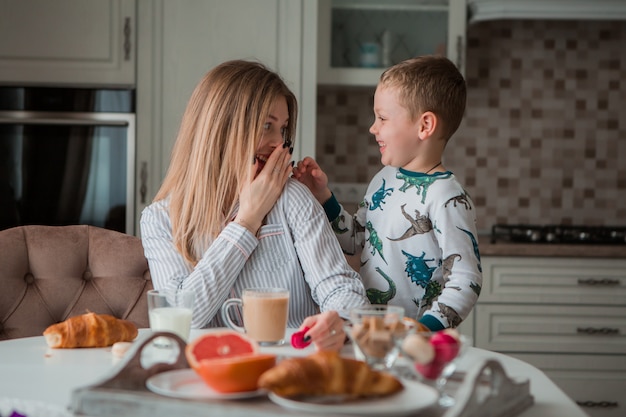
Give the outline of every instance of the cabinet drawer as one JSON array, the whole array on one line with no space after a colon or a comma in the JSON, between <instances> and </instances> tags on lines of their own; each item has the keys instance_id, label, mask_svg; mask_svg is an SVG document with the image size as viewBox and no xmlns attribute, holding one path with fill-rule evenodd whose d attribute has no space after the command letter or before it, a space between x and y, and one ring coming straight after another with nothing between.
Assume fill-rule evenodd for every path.
<instances>
[{"instance_id":1,"label":"cabinet drawer","mask_svg":"<svg viewBox=\"0 0 626 417\"><path fill-rule=\"evenodd\" d=\"M582 306L578 307L523 305L478 304L475 308L475 323L476 347L502 352L531 352L589 353L626 354L626 308L616 307L598 307Z\"/></svg>"},{"instance_id":2,"label":"cabinet drawer","mask_svg":"<svg viewBox=\"0 0 626 417\"><path fill-rule=\"evenodd\" d=\"M542 370L551 379L571 398L583 408L591 417L621 417L626 416L626 401L624 397L624 388L626 384L626 355L600 355L592 356L588 355L520 354L514 354L513 356L531 364Z\"/></svg>"},{"instance_id":3,"label":"cabinet drawer","mask_svg":"<svg viewBox=\"0 0 626 417\"><path fill-rule=\"evenodd\" d=\"M479 302L542 303L558 304L615 305L626 305L626 259L583 259L561 258L519 257L486 257L482 260L483 272L483 286Z\"/></svg>"}]
</instances>

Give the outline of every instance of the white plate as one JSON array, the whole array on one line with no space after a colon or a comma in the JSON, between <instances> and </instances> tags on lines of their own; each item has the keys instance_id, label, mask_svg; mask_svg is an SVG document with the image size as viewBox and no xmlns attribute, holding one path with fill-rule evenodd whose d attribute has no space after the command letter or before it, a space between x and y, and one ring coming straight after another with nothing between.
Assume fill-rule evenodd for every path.
<instances>
[{"instance_id":1,"label":"white plate","mask_svg":"<svg viewBox=\"0 0 626 417\"><path fill-rule=\"evenodd\" d=\"M200 377L193 369L180 369L160 373L151 377L146 381L146 385L149 390L158 394L177 398L192 399L239 399L255 397L266 394L266 390L261 390L231 393L222 393L212 390Z\"/></svg>"},{"instance_id":2,"label":"white plate","mask_svg":"<svg viewBox=\"0 0 626 417\"><path fill-rule=\"evenodd\" d=\"M273 402L286 408L300 411L320 413L331 413L349 415L367 416L369 415L400 416L413 415L417 412L437 403L438 393L436 389L415 381L401 379L405 389L388 397L378 398L353 400L342 402L331 402L325 403L323 398L291 399L279 396L271 392L267 395Z\"/></svg>"}]
</instances>

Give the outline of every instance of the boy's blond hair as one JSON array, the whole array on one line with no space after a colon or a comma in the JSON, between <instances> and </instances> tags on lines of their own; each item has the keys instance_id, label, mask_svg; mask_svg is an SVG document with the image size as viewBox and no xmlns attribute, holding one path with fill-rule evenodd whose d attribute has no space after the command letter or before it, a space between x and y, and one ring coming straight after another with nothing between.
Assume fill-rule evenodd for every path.
<instances>
[{"instance_id":1,"label":"boy's blond hair","mask_svg":"<svg viewBox=\"0 0 626 417\"><path fill-rule=\"evenodd\" d=\"M440 121L440 132L441 138L447 141L459 127L464 114L466 103L466 85L463 76L450 60L441 56L428 55L409 59L399 63L389 68L381 75L379 85L384 88L393 88L398 90L401 104L409 111L411 119L415 120L423 113L427 111L433 112Z\"/></svg>"},{"instance_id":2,"label":"boy's blond hair","mask_svg":"<svg viewBox=\"0 0 626 417\"><path fill-rule=\"evenodd\" d=\"M163 183L155 197L155 201L169 198L169 213L172 224L173 244L186 260L195 265L212 240L220 233L237 205L240 188L254 159L257 148L264 132L264 125L277 98L286 97L289 120L285 134L285 140L292 140L296 129L297 103L295 96L278 75L259 63L239 60L224 62L207 73L194 90L186 108L172 153L170 165Z\"/></svg>"}]
</instances>

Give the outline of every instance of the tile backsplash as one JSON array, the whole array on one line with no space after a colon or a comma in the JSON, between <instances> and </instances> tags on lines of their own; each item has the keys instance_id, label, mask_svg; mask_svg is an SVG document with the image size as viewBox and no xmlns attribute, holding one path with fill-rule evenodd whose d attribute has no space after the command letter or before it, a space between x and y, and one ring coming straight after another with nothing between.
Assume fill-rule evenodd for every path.
<instances>
[{"instance_id":1,"label":"tile backsplash","mask_svg":"<svg viewBox=\"0 0 626 417\"><path fill-rule=\"evenodd\" d=\"M448 145L444 159L445 165L458 176L474 200L476 206L479 230L486 233L494 223L626 225L626 46L626 21L574 21L506 20L479 23L468 27L466 77L468 92L466 115L459 129ZM374 88L319 86L317 100L317 159L333 183L366 183L381 167L378 147L368 130L373 120L372 105Z\"/></svg>"}]
</instances>

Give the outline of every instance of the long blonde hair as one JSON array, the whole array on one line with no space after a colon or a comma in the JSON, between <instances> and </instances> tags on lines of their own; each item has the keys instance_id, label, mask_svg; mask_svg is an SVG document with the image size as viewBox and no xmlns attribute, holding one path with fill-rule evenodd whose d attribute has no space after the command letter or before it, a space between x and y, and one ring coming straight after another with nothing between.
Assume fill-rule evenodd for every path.
<instances>
[{"instance_id":1,"label":"long blonde hair","mask_svg":"<svg viewBox=\"0 0 626 417\"><path fill-rule=\"evenodd\" d=\"M289 116L285 137L291 141L294 136L297 117L297 99L279 75L257 62L236 60L226 62L209 71L200 81L193 92L183 115L181 125L172 152L170 166L154 201L169 198L169 213L172 224L173 244L186 260L195 265L209 245L223 229L237 206L240 187L254 161L256 150L263 134L263 128L275 99L286 97Z\"/></svg>"}]
</instances>

